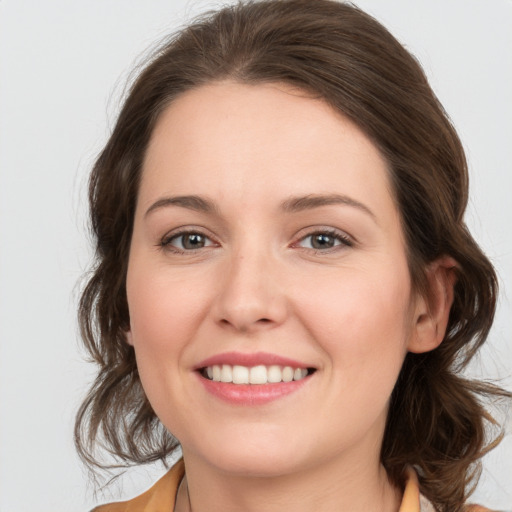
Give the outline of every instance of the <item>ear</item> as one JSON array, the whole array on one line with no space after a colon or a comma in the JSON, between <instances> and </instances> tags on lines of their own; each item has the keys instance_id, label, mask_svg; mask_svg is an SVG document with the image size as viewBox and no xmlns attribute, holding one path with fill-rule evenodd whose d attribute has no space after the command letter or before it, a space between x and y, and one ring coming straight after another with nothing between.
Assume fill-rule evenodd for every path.
<instances>
[{"instance_id":1,"label":"ear","mask_svg":"<svg viewBox=\"0 0 512 512\"><path fill-rule=\"evenodd\" d=\"M131 330L127 330L129 331L125 331L126 342L130 345L133 346L133 340Z\"/></svg>"},{"instance_id":2,"label":"ear","mask_svg":"<svg viewBox=\"0 0 512 512\"><path fill-rule=\"evenodd\" d=\"M444 256L432 262L428 267L426 274L428 287L427 296L420 296L416 299L413 331L408 344L408 351L416 353L421 353L433 350L439 346L444 338L448 322L450 310L453 302L457 263L452 257Z\"/></svg>"}]
</instances>

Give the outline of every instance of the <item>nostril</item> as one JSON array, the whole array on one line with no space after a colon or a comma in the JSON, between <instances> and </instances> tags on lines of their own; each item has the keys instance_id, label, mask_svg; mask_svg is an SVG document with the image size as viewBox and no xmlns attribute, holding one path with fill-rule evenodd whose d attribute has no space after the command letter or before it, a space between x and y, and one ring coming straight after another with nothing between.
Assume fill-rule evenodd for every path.
<instances>
[{"instance_id":1,"label":"nostril","mask_svg":"<svg viewBox=\"0 0 512 512\"><path fill-rule=\"evenodd\" d=\"M242 321L236 322L236 319L224 318L219 319L219 325L223 326L223 328L229 329L233 329L241 333L247 334L254 330L258 330L271 328L274 323L274 321L269 318L261 318L252 322L246 322Z\"/></svg>"}]
</instances>

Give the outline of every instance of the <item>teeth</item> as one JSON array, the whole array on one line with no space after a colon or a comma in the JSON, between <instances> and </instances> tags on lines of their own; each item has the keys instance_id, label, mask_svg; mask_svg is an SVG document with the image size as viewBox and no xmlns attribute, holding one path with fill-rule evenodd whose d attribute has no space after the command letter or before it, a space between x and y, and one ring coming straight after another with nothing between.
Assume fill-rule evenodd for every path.
<instances>
[{"instance_id":1,"label":"teeth","mask_svg":"<svg viewBox=\"0 0 512 512\"><path fill-rule=\"evenodd\" d=\"M280 367L275 365L268 367L267 372L267 381L270 383L278 383L282 381L282 371Z\"/></svg>"},{"instance_id":2,"label":"teeth","mask_svg":"<svg viewBox=\"0 0 512 512\"><path fill-rule=\"evenodd\" d=\"M307 370L298 368L294 370L294 377L293 375L294 380L300 380L306 376L307 374Z\"/></svg>"},{"instance_id":3,"label":"teeth","mask_svg":"<svg viewBox=\"0 0 512 512\"><path fill-rule=\"evenodd\" d=\"M224 364L207 367L203 373L208 379L218 382L240 384L251 384L255 385L271 383L288 382L301 380L308 375L308 370L303 368L293 368L289 366L284 367L277 365L266 366L260 365L252 367L248 367L237 365L232 366Z\"/></svg>"},{"instance_id":4,"label":"teeth","mask_svg":"<svg viewBox=\"0 0 512 512\"><path fill-rule=\"evenodd\" d=\"M249 372L249 384L265 384L268 382L267 377L268 373L266 367L262 365L256 366L251 368Z\"/></svg>"},{"instance_id":5,"label":"teeth","mask_svg":"<svg viewBox=\"0 0 512 512\"><path fill-rule=\"evenodd\" d=\"M233 383L238 384L249 384L249 368L243 366L239 366L235 365L234 367L233 365Z\"/></svg>"},{"instance_id":6,"label":"teeth","mask_svg":"<svg viewBox=\"0 0 512 512\"><path fill-rule=\"evenodd\" d=\"M282 378L283 382L290 382L293 380L294 374L294 369L288 366L286 367L284 367L282 373Z\"/></svg>"},{"instance_id":7,"label":"teeth","mask_svg":"<svg viewBox=\"0 0 512 512\"><path fill-rule=\"evenodd\" d=\"M221 382L225 382L227 383L232 382L233 378L232 377L232 367L229 365L222 365L221 369L220 380Z\"/></svg>"}]
</instances>

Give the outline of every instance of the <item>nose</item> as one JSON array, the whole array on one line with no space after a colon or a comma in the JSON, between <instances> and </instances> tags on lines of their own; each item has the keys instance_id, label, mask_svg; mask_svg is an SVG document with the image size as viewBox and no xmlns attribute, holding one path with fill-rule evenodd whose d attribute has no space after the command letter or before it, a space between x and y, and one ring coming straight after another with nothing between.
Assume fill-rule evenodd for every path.
<instances>
[{"instance_id":1,"label":"nose","mask_svg":"<svg viewBox=\"0 0 512 512\"><path fill-rule=\"evenodd\" d=\"M219 276L219 290L213 309L216 321L223 327L246 333L250 333L275 327L283 323L287 315L287 303L279 270L276 263L269 255L261 252L248 254L238 254L232 257L226 264L226 270L223 276Z\"/></svg>"}]
</instances>

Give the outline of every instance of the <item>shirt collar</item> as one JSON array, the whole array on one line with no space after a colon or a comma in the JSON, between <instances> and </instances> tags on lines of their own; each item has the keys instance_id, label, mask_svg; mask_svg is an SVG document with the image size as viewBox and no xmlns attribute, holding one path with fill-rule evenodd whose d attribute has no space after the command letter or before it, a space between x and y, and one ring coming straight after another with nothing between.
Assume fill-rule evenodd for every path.
<instances>
[{"instance_id":1,"label":"shirt collar","mask_svg":"<svg viewBox=\"0 0 512 512\"><path fill-rule=\"evenodd\" d=\"M425 497L420 494L418 478L415 470L411 466L407 470L407 480L399 512L435 512L433 505Z\"/></svg>"},{"instance_id":2,"label":"shirt collar","mask_svg":"<svg viewBox=\"0 0 512 512\"><path fill-rule=\"evenodd\" d=\"M181 458L162 478L147 491L136 498L125 502L97 507L93 512L153 512L161 510L173 510L178 487L184 475L185 471L183 460ZM435 512L434 506L424 497L420 494L417 474L411 466L407 471L407 478L401 505L398 512Z\"/></svg>"}]
</instances>

